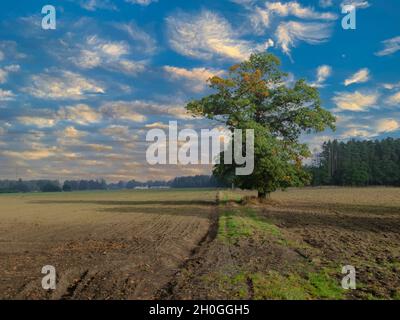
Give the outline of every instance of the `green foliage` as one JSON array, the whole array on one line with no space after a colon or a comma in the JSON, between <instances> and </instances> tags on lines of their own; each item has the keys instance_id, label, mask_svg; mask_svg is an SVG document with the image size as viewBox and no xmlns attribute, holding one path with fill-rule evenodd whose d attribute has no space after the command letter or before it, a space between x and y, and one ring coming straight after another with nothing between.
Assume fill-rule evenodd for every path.
<instances>
[{"instance_id":1,"label":"green foliage","mask_svg":"<svg viewBox=\"0 0 400 320\"><path fill-rule=\"evenodd\" d=\"M347 142L329 141L323 145L323 150L319 157L319 161L315 165L309 169L313 176L313 185L338 185L357 186L380 185L387 185L400 186L400 139L387 138L381 141L358 141L352 140Z\"/></svg>"},{"instance_id":2,"label":"green foliage","mask_svg":"<svg viewBox=\"0 0 400 320\"><path fill-rule=\"evenodd\" d=\"M0 180L0 193L15 193L38 192L58 192L62 190L58 181L46 180L30 180L28 181L20 179L18 180Z\"/></svg>"},{"instance_id":3,"label":"green foliage","mask_svg":"<svg viewBox=\"0 0 400 320\"><path fill-rule=\"evenodd\" d=\"M255 170L250 176L235 176L235 171L237 164L230 165L220 164L215 166L214 175L245 189L257 189L260 195L265 195L280 188L286 188L292 186L300 186L309 181L310 177L301 164L303 159L311 156L307 145L299 143L299 138L302 133L320 132L329 127L334 129L335 118L327 111L322 108L318 90L310 86L303 80L299 80L291 87L286 86L287 74L279 70L280 60L273 54L253 54L249 60L231 67L226 78L214 77L209 80L210 86L216 93L189 103L186 108L195 115L201 116L220 121L226 125L232 132L236 129L253 129L255 134Z\"/></svg>"},{"instance_id":4,"label":"green foliage","mask_svg":"<svg viewBox=\"0 0 400 320\"><path fill-rule=\"evenodd\" d=\"M42 186L40 190L42 192L61 192L62 190L59 184L60 183L55 183L49 182Z\"/></svg>"}]
</instances>

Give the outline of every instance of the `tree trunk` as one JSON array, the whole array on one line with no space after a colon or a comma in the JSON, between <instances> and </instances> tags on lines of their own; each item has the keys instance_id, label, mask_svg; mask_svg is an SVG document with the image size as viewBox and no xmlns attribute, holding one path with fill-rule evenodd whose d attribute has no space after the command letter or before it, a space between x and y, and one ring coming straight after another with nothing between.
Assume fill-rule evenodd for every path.
<instances>
[{"instance_id":1,"label":"tree trunk","mask_svg":"<svg viewBox=\"0 0 400 320\"><path fill-rule=\"evenodd\" d=\"M261 200L266 200L270 199L270 192L258 191L258 199Z\"/></svg>"}]
</instances>

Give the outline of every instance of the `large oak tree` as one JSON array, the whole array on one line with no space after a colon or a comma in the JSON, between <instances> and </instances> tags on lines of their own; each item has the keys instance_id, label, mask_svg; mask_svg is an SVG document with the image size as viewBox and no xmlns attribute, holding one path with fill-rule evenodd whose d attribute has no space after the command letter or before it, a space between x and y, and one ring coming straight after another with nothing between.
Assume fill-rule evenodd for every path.
<instances>
[{"instance_id":1,"label":"large oak tree","mask_svg":"<svg viewBox=\"0 0 400 320\"><path fill-rule=\"evenodd\" d=\"M249 60L231 67L225 77L215 76L209 80L210 86L216 92L199 100L191 102L185 107L195 115L220 121L233 132L237 129L253 129L255 133L254 146L254 160L255 168L252 174L247 176L235 176L235 170L239 165L235 164L227 165L222 162L214 167L213 175L232 182L239 188L257 190L260 198L268 197L271 192L293 186L301 186L308 182L310 178L303 168L302 161L311 155L307 145L299 142L302 133L320 132L329 127L334 130L335 119L330 112L322 108L319 93L317 89L309 85L303 80L299 80L291 85L288 84L288 74L280 71L280 60L271 53L252 54Z\"/></svg>"}]
</instances>

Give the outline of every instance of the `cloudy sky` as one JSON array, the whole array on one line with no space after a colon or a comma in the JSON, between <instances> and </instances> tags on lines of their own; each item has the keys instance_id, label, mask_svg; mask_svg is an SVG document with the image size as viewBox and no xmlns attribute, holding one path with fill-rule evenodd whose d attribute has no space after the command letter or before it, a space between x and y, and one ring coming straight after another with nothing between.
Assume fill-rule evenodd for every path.
<instances>
[{"instance_id":1,"label":"cloudy sky","mask_svg":"<svg viewBox=\"0 0 400 320\"><path fill-rule=\"evenodd\" d=\"M269 51L280 57L284 70L290 73L290 80L304 78L311 84L319 88L326 108L331 110L338 118L338 130L304 138L314 150L323 141L330 138L345 140L351 138L372 139L390 136L400 137L400 2L396 0L340 0L288 1L226 0L74 0L18 1L4 0L0 5L0 179L15 179L16 175L25 179L46 178L58 179L105 178L110 181L126 180L165 179L180 175L190 175L211 172L208 166L148 166L145 160L145 151L149 144L144 139L150 128L163 128L172 120L177 120L180 128L211 128L213 123L189 117L184 110L185 102L209 93L205 82L211 75L220 74L231 65L246 59L254 51ZM357 30L343 30L341 6L352 2L357 8ZM57 30L43 30L41 8L52 3L57 9Z\"/></svg>"}]
</instances>

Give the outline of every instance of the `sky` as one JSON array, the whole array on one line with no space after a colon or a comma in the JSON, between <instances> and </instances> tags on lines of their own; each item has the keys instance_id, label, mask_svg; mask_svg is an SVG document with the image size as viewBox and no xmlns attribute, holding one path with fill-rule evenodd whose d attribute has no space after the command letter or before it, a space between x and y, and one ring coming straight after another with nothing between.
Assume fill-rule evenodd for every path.
<instances>
[{"instance_id":1,"label":"sky","mask_svg":"<svg viewBox=\"0 0 400 320\"><path fill-rule=\"evenodd\" d=\"M213 75L222 75L232 65L247 59L253 52L269 52L281 58L283 70L289 73L288 84L302 78L319 89L324 107L337 116L337 130L301 137L315 153L327 139L377 139L400 136L400 0L322 0L308 1L208 0L56 0L23 0L15 1L5 0L0 2L0 179L91 179L104 178L108 181L160 179L170 179L177 176L211 173L210 165L178 165L152 166L146 163L145 154L149 144L144 137L151 128L167 129L169 121L178 121L179 129L191 128L197 130L216 127L216 123L192 117L185 112L185 103L211 93L205 81ZM356 8L356 30L345 30L342 26L342 6L352 3ZM56 30L42 29L42 8L45 4L56 7Z\"/></svg>"}]
</instances>

